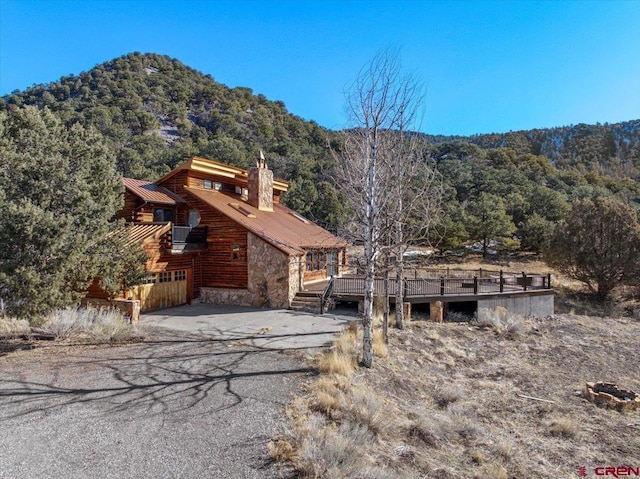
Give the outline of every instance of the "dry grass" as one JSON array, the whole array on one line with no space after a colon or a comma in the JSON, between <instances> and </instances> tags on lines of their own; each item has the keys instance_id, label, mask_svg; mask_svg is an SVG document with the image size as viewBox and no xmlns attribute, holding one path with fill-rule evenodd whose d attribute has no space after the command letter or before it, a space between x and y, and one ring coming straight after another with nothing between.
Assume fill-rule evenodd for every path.
<instances>
[{"instance_id":1,"label":"dry grass","mask_svg":"<svg viewBox=\"0 0 640 479\"><path fill-rule=\"evenodd\" d=\"M383 331L376 329L373 334L373 347L374 355L383 358L388 358L389 354L388 346L385 341Z\"/></svg>"},{"instance_id":2,"label":"dry grass","mask_svg":"<svg viewBox=\"0 0 640 479\"><path fill-rule=\"evenodd\" d=\"M513 313L502 307L498 307L494 309L481 308L478 312L478 317L471 322L476 326L492 328L496 333L509 339L517 339L521 337L525 334L525 322L521 315Z\"/></svg>"},{"instance_id":3,"label":"dry grass","mask_svg":"<svg viewBox=\"0 0 640 479\"><path fill-rule=\"evenodd\" d=\"M579 465L591 470L598 466L635 464L640 446L640 434L636 434L640 411L623 414L598 407L575 394L586 381L607 380L629 389L640 391L640 350L637 346L640 324L634 297L627 294L625 308L634 312L622 314L620 308L604 308L581 302L580 286L556 276L553 281L568 288L560 292L559 309L573 312L542 320L512 316L505 310L481 315L482 321L442 323L412 322L402 331L390 328L390 343L383 360L378 355L371 369L350 370L349 375L323 374L291 405L291 442L298 454L294 462L302 477L492 479L573 477ZM519 263L495 264L505 270L547 273L546 265L533 256ZM354 357L359 354L358 334L333 348ZM479 260L477 264L463 264L460 268L489 267L488 262ZM553 403L526 399L522 395L545 399ZM591 317L577 312L600 313Z\"/></svg>"},{"instance_id":4,"label":"dry grass","mask_svg":"<svg viewBox=\"0 0 640 479\"><path fill-rule=\"evenodd\" d=\"M548 430L550 435L557 437L569 439L576 437L578 430L578 428L574 421L568 418L562 418L553 421L549 426Z\"/></svg>"},{"instance_id":5,"label":"dry grass","mask_svg":"<svg viewBox=\"0 0 640 479\"><path fill-rule=\"evenodd\" d=\"M498 325L504 332L497 335L495 323L486 328L463 323L425 323L419 329L411 325L403 331L390 329L390 353L387 359L374 359L374 368L356 370L349 376L323 374L308 386L306 393L297 399L292 416L292 436L288 438L298 455L294 461L303 477L366 477L511 479L533 477L547 479L573 476L580 465L590 468L602 465L634 463L640 446L640 437L630 425L640 423L640 411L623 414L598 407L573 394L588 380L611 380L629 389L640 390L640 352L637 347L640 323L630 318L606 319L573 315L561 315L544 320L524 319L518 341L504 341L509 331L503 317ZM552 400L548 403L522 398L518 394Z\"/></svg>"},{"instance_id":6,"label":"dry grass","mask_svg":"<svg viewBox=\"0 0 640 479\"><path fill-rule=\"evenodd\" d=\"M76 307L55 311L46 317L43 324L43 329L52 332L57 338L64 339L75 338L100 343L124 342L141 338L141 332L139 328L128 324L122 313L117 310L108 308Z\"/></svg>"},{"instance_id":7,"label":"dry grass","mask_svg":"<svg viewBox=\"0 0 640 479\"><path fill-rule=\"evenodd\" d=\"M11 338L29 334L30 332L30 326L27 320L18 320L18 319L0 316L0 338Z\"/></svg>"}]
</instances>

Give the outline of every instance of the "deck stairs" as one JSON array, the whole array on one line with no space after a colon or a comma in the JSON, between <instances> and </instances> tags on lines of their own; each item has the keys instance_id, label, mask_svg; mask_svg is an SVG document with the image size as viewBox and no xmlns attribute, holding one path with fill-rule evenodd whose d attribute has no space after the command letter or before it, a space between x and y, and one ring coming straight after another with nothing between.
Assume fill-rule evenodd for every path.
<instances>
[{"instance_id":1,"label":"deck stairs","mask_svg":"<svg viewBox=\"0 0 640 479\"><path fill-rule=\"evenodd\" d=\"M311 312L312 313L319 314L321 311L320 298L320 292L316 291L299 291L294 298L291 303L291 309L297 311Z\"/></svg>"}]
</instances>

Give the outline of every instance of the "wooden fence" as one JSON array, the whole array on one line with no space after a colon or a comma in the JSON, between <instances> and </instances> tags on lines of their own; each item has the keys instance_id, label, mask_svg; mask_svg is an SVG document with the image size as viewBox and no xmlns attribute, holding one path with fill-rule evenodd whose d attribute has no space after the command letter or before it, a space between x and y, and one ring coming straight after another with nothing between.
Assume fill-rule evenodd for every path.
<instances>
[{"instance_id":1,"label":"wooden fence","mask_svg":"<svg viewBox=\"0 0 640 479\"><path fill-rule=\"evenodd\" d=\"M187 281L185 280L140 285L134 287L126 292L124 297L140 301L140 311L146 311L179 305L187 303Z\"/></svg>"}]
</instances>

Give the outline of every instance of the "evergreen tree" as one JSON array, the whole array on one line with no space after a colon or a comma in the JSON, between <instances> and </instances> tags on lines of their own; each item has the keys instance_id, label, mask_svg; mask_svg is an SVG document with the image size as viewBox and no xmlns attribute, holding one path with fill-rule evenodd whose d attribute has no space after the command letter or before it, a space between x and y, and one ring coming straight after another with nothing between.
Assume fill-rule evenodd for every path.
<instances>
[{"instance_id":1,"label":"evergreen tree","mask_svg":"<svg viewBox=\"0 0 640 479\"><path fill-rule=\"evenodd\" d=\"M504 202L500 197L487 193L481 193L479 197L471 202L468 209L470 217L468 229L472 238L478 240L482 243L483 257L487 255L490 240L497 240L510 238L516 229L512 221L511 217L507 214Z\"/></svg>"},{"instance_id":2,"label":"evergreen tree","mask_svg":"<svg viewBox=\"0 0 640 479\"><path fill-rule=\"evenodd\" d=\"M112 226L110 222L122 202L123 186L115 173L114 159L99 134L78 124L67 128L49 109L39 110L34 107L12 108L0 114L0 198L4 198L0 205L0 295L8 313L23 317L38 314L76 302L92 278L99 273L101 263L107 260L108 253L103 249L104 239Z\"/></svg>"},{"instance_id":3,"label":"evergreen tree","mask_svg":"<svg viewBox=\"0 0 640 479\"><path fill-rule=\"evenodd\" d=\"M636 211L631 207L610 198L576 200L570 213L565 221L557 226L545 256L549 264L573 278L585 283L589 289L601 301L606 300L616 286L635 282L640 279L640 225Z\"/></svg>"}]
</instances>

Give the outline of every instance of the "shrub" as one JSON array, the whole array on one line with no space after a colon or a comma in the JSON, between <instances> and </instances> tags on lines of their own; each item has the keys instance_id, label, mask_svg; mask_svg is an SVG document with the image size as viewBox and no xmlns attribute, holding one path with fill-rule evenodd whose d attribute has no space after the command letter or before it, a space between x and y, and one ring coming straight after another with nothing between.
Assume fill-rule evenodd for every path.
<instances>
[{"instance_id":1,"label":"shrub","mask_svg":"<svg viewBox=\"0 0 640 479\"><path fill-rule=\"evenodd\" d=\"M29 321L6 317L0 317L0 338L14 337L19 336L25 335L30 333L30 327L28 322Z\"/></svg>"},{"instance_id":2,"label":"shrub","mask_svg":"<svg viewBox=\"0 0 640 479\"><path fill-rule=\"evenodd\" d=\"M502 307L498 307L494 309L482 308L478 311L477 317L473 320L473 324L479 327L487 327L491 328L499 334L511 339L515 339L523 335L525 331L525 325L524 320L520 315L513 313Z\"/></svg>"},{"instance_id":3,"label":"shrub","mask_svg":"<svg viewBox=\"0 0 640 479\"><path fill-rule=\"evenodd\" d=\"M577 427L575 423L569 419L564 418L555 420L550 424L548 430L550 435L555 437L559 437L569 439L575 437L577 433Z\"/></svg>"},{"instance_id":4,"label":"shrub","mask_svg":"<svg viewBox=\"0 0 640 479\"><path fill-rule=\"evenodd\" d=\"M139 329L128 324L122 313L114 309L86 307L88 308L75 307L54 311L47 316L43 326L58 338L83 337L100 343L119 342L135 339L140 337Z\"/></svg>"}]
</instances>

